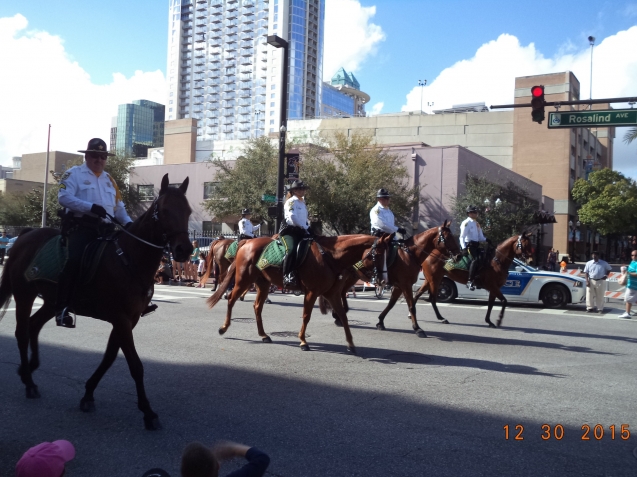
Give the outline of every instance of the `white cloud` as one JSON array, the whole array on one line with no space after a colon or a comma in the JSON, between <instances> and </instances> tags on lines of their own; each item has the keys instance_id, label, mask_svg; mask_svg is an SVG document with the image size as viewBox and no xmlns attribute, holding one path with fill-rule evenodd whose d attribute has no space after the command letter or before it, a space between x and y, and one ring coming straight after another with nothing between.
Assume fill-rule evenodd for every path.
<instances>
[{"instance_id":1,"label":"white cloud","mask_svg":"<svg viewBox=\"0 0 637 477\"><path fill-rule=\"evenodd\" d=\"M436 109L444 109L456 104L485 102L487 106L495 104L509 104L515 102L513 97L515 77L566 71L572 71L580 81L580 99L589 98L590 78L590 49L587 45L575 50L569 45L561 49L555 58L545 58L532 43L524 47L514 35L502 34L497 39L481 46L473 58L460 61L441 72L437 78L426 86L423 91L424 103L433 101ZM637 61L637 25L602 40L594 49L593 64L593 98L627 97L636 95ZM621 170L627 167L626 172L637 177L637 169L632 166L634 155L626 155L627 149L619 146L615 154L615 168ZM416 86L407 95L403 111L420 110L421 90ZM619 143L621 139L618 133L615 145ZM616 103L615 107L625 107Z\"/></svg>"},{"instance_id":2,"label":"white cloud","mask_svg":"<svg viewBox=\"0 0 637 477\"><path fill-rule=\"evenodd\" d=\"M380 26L370 22L376 13L376 6L362 7L359 0L326 0L324 32L324 52L323 77L325 81L329 81L339 68L344 67L347 72L357 72L363 62L370 56L375 54L379 43L385 39L385 34Z\"/></svg>"},{"instance_id":3,"label":"white cloud","mask_svg":"<svg viewBox=\"0 0 637 477\"><path fill-rule=\"evenodd\" d=\"M100 137L109 143L111 118L117 115L117 105L129 102L135 99L146 99L164 104L166 99L166 83L162 71L148 72L137 71L129 78L115 72L111 84L97 85L92 82L89 74L66 52L61 38L42 31L27 31L27 18L18 14L12 17L0 18L0 63L4 72L0 77L0 102L2 109L0 116L0 164L10 166L12 156L46 150L47 128L51 123L51 150L72 152L83 148L91 137Z\"/></svg>"},{"instance_id":4,"label":"white cloud","mask_svg":"<svg viewBox=\"0 0 637 477\"><path fill-rule=\"evenodd\" d=\"M371 110L369 113L370 116L374 116L380 114L384 105L384 102L378 102L373 105Z\"/></svg>"}]
</instances>

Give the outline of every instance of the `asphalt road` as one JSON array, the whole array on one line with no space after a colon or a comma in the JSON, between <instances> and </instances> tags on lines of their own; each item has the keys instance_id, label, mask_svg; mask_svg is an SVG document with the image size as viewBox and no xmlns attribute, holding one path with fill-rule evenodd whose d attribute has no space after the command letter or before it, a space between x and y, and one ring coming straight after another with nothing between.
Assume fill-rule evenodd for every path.
<instances>
[{"instance_id":1,"label":"asphalt road","mask_svg":"<svg viewBox=\"0 0 637 477\"><path fill-rule=\"evenodd\" d=\"M12 310L0 324L0 476L13 476L15 463L26 449L45 440L68 439L76 445L77 457L67 465L67 476L141 476L146 469L159 466L178 476L181 449L189 442L229 439L257 446L271 455L270 476L539 476L637 476L637 388L635 384L637 320L619 320L614 312L604 316L583 314L582 308L547 312L538 307L515 307L507 312L502 329L487 329L482 305L463 304L440 307L451 324L436 323L429 304L418 304L418 314L429 337L421 340L411 331L404 304L398 305L386 320L387 332L375 331L376 317L386 302L368 298L352 299L350 315L358 356L347 355L343 331L316 310L308 329L311 352L302 352L298 346L302 297L273 295L274 305L265 305L264 324L275 343L263 344L257 335L252 310L253 295L236 305L233 325L223 338L216 333L225 313L225 301L211 312L204 304L210 290L163 286L156 289L158 312L141 320L135 334L138 351L144 363L147 394L164 427L155 433L143 430L141 413L137 410L134 385L122 354L95 392L97 411L87 415L78 410L84 384L100 361L111 326L82 316L75 331L46 325L41 335L42 365L34 377L42 395L40 400L27 400L16 372L18 358ZM605 430L600 441L593 436L593 429L599 423ZM542 424L551 425L551 438L542 440ZM629 425L630 439L620 439L621 425ZM222 468L221 476L241 465L235 461ZM515 440L516 425L524 425L523 440ZM590 440L582 440L584 424L591 425ZM556 440L554 426L563 425L563 439ZM509 440L505 438L504 425L510 425ZM617 426L612 440L610 425Z\"/></svg>"}]
</instances>

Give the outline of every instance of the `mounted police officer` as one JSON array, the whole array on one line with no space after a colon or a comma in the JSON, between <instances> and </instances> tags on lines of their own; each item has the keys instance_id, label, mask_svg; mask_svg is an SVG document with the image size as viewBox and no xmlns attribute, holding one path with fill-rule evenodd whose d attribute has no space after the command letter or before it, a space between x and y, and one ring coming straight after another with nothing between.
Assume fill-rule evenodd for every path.
<instances>
[{"instance_id":1,"label":"mounted police officer","mask_svg":"<svg viewBox=\"0 0 637 477\"><path fill-rule=\"evenodd\" d=\"M241 240L254 238L254 232L260 229L260 225L253 226L253 225L250 219L252 215L250 209L244 208L241 213L242 217L238 224L239 230L239 236L238 240Z\"/></svg>"},{"instance_id":2,"label":"mounted police officer","mask_svg":"<svg viewBox=\"0 0 637 477\"><path fill-rule=\"evenodd\" d=\"M378 191L376 196L378 200L377 204L370 210L371 234L377 237L381 236L385 233L390 234L398 232L403 235L406 233L405 228L394 226L394 216L389 208L389 204L391 196L387 190L381 187Z\"/></svg>"},{"instance_id":3,"label":"mounted police officer","mask_svg":"<svg viewBox=\"0 0 637 477\"><path fill-rule=\"evenodd\" d=\"M62 236L68 251L68 259L59 279L55 313L57 326L74 327L74 322L67 310L84 251L87 245L98 237L114 231L114 227L107 215L114 216L118 222L127 226L132 222L125 209L121 194L115 181L104 169L108 156L115 156L107 151L106 143L102 139L94 138L89 141L87 149L77 151L85 154L85 162L81 165L72 167L62 175L59 185L58 200L60 205L65 208L66 213L63 219Z\"/></svg>"},{"instance_id":4,"label":"mounted police officer","mask_svg":"<svg viewBox=\"0 0 637 477\"><path fill-rule=\"evenodd\" d=\"M301 239L305 238L312 235L309 224L307 208L305 202L305 197L308 187L300 180L295 180L290 186L286 201L284 205L284 215L285 223L279 233L281 235L288 235L294 237L294 244L291 250L289 250L284 259L283 266L283 285L289 287L298 286L298 280L295 270L291 270L296 260L296 253L297 245Z\"/></svg>"},{"instance_id":5,"label":"mounted police officer","mask_svg":"<svg viewBox=\"0 0 637 477\"><path fill-rule=\"evenodd\" d=\"M471 290L475 290L474 282L476 273L479 266L479 241L487 241L480 225L477 221L478 211L477 206L469 205L466 210L468 218L463 221L460 228L460 244L463 249L467 250L472 261L469 270L469 279L466 286Z\"/></svg>"}]
</instances>

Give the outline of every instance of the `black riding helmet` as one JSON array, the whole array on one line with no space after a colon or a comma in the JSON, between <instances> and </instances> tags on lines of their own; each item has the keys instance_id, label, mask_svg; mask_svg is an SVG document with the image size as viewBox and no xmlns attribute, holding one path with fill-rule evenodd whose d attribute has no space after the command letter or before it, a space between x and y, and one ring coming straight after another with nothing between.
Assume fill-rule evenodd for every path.
<instances>
[{"instance_id":1,"label":"black riding helmet","mask_svg":"<svg viewBox=\"0 0 637 477\"><path fill-rule=\"evenodd\" d=\"M379 198L390 198L391 196L387 190L383 188L382 188L378 190L376 197Z\"/></svg>"}]
</instances>

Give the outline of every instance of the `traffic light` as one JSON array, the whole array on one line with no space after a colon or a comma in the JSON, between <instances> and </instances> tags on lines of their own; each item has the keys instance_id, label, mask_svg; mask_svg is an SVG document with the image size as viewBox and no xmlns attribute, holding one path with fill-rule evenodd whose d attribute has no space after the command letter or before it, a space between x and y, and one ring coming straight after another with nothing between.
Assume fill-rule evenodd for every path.
<instances>
[{"instance_id":1,"label":"traffic light","mask_svg":"<svg viewBox=\"0 0 637 477\"><path fill-rule=\"evenodd\" d=\"M531 89L532 99L531 103L532 109L532 120L537 123L541 124L545 118L545 112L544 107L545 103L544 92L544 86L540 85L538 86L533 86Z\"/></svg>"}]
</instances>

